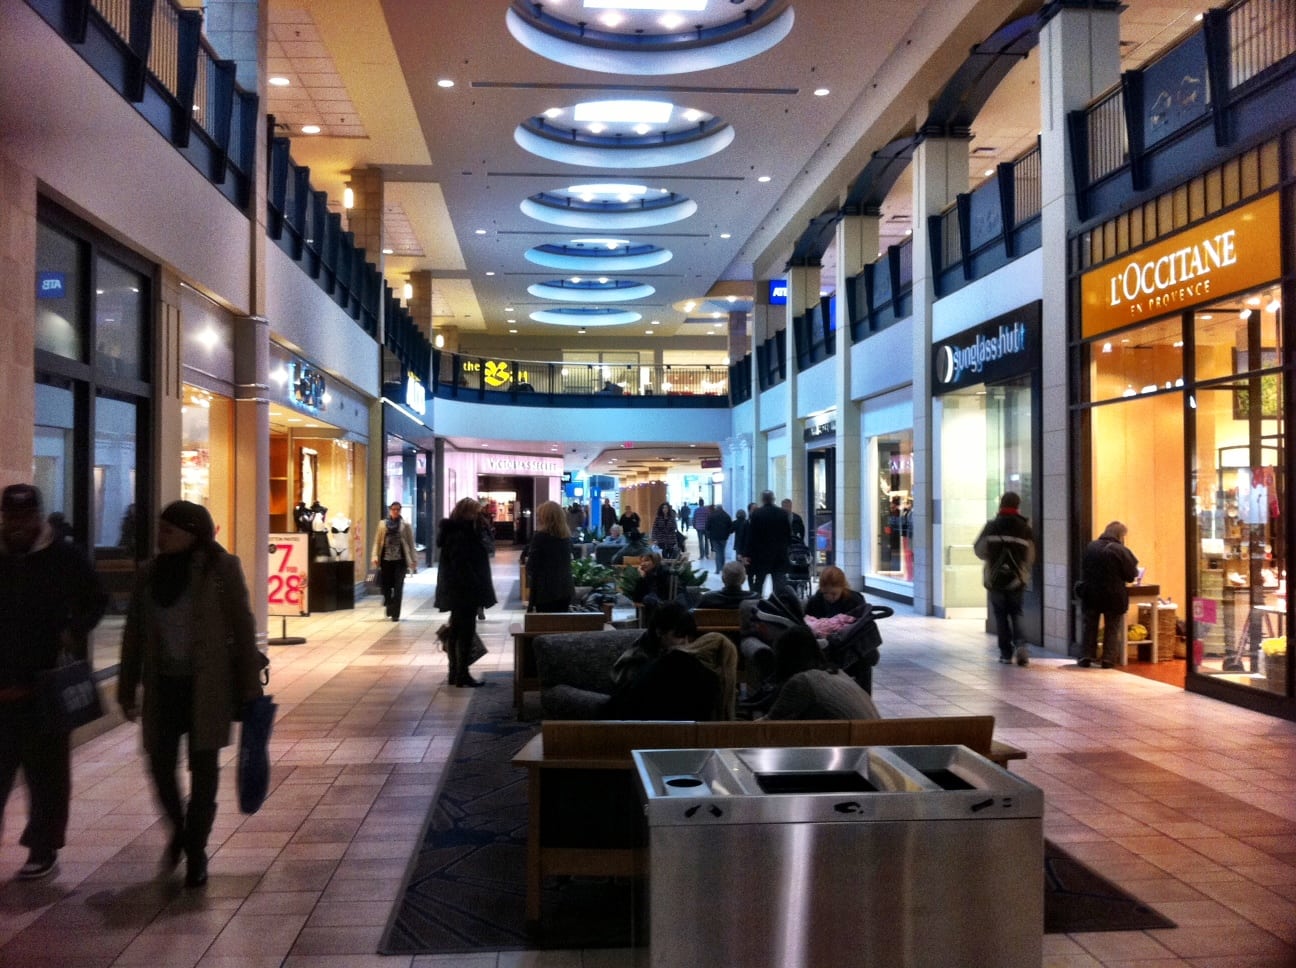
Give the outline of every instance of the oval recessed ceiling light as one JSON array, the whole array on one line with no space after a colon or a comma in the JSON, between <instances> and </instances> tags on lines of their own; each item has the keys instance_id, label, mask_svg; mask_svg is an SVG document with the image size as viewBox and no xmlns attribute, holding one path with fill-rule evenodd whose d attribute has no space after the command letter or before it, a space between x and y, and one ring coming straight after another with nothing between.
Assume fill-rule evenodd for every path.
<instances>
[{"instance_id":1,"label":"oval recessed ceiling light","mask_svg":"<svg viewBox=\"0 0 1296 968\"><path fill-rule=\"evenodd\" d=\"M732 237L731 233L726 232L720 234L720 238L726 240Z\"/></svg>"},{"instance_id":2,"label":"oval recessed ceiling light","mask_svg":"<svg viewBox=\"0 0 1296 968\"><path fill-rule=\"evenodd\" d=\"M528 293L539 298L570 302L621 302L647 298L655 293L655 287L630 280L553 280L528 286Z\"/></svg>"},{"instance_id":3,"label":"oval recessed ceiling light","mask_svg":"<svg viewBox=\"0 0 1296 968\"><path fill-rule=\"evenodd\" d=\"M588 183L539 193L521 201L522 212L544 223L574 228L616 231L665 225L687 218L696 212L697 204L686 197L641 186L616 183Z\"/></svg>"},{"instance_id":4,"label":"oval recessed ceiling light","mask_svg":"<svg viewBox=\"0 0 1296 968\"><path fill-rule=\"evenodd\" d=\"M761 183L767 183L771 180L771 176L765 175L757 177L757 181Z\"/></svg>"},{"instance_id":5,"label":"oval recessed ceiling light","mask_svg":"<svg viewBox=\"0 0 1296 968\"><path fill-rule=\"evenodd\" d=\"M702 0L591 0L566 10L556 3L537 4L515 0L506 14L507 29L519 43L536 54L562 64L605 73L646 76L688 73L741 62L771 49L788 35L795 20L791 0L766 0L762 3L708 3ZM603 8L605 12L591 19L589 10Z\"/></svg>"},{"instance_id":6,"label":"oval recessed ceiling light","mask_svg":"<svg viewBox=\"0 0 1296 968\"><path fill-rule=\"evenodd\" d=\"M619 310L602 307L564 307L551 309L538 310L531 313L530 318L535 321L552 325L572 327L602 327L629 324L637 321L642 318L640 313L627 310Z\"/></svg>"},{"instance_id":7,"label":"oval recessed ceiling light","mask_svg":"<svg viewBox=\"0 0 1296 968\"><path fill-rule=\"evenodd\" d=\"M320 126L316 124L309 124L301 126L302 133L310 135L319 134L321 130Z\"/></svg>"},{"instance_id":8,"label":"oval recessed ceiling light","mask_svg":"<svg viewBox=\"0 0 1296 968\"><path fill-rule=\"evenodd\" d=\"M613 99L583 102L563 108L556 115L552 109L523 121L514 131L515 142L525 150L548 160L575 165L622 170L657 167L700 160L722 151L732 142L735 133L729 124L706 112L665 101L630 99Z\"/></svg>"},{"instance_id":9,"label":"oval recessed ceiling light","mask_svg":"<svg viewBox=\"0 0 1296 968\"><path fill-rule=\"evenodd\" d=\"M445 89L452 88L455 86L455 81L448 78L441 78L436 82L438 87Z\"/></svg>"},{"instance_id":10,"label":"oval recessed ceiling light","mask_svg":"<svg viewBox=\"0 0 1296 968\"><path fill-rule=\"evenodd\" d=\"M487 231L484 229L476 229L473 233L480 236L482 235L486 235Z\"/></svg>"},{"instance_id":11,"label":"oval recessed ceiling light","mask_svg":"<svg viewBox=\"0 0 1296 968\"><path fill-rule=\"evenodd\" d=\"M818 97L822 97L827 96L831 91L827 88L820 87L814 90L813 94Z\"/></svg>"},{"instance_id":12,"label":"oval recessed ceiling light","mask_svg":"<svg viewBox=\"0 0 1296 968\"><path fill-rule=\"evenodd\" d=\"M290 85L290 81L289 78L281 76L273 76L268 79L267 83L272 86L281 87L285 87Z\"/></svg>"}]
</instances>

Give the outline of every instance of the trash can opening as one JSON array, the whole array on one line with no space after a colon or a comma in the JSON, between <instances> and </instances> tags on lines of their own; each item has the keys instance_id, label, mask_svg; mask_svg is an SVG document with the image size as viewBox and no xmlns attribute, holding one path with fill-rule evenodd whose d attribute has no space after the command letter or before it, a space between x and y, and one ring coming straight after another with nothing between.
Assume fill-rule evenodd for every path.
<instances>
[{"instance_id":1,"label":"trash can opening","mask_svg":"<svg viewBox=\"0 0 1296 968\"><path fill-rule=\"evenodd\" d=\"M807 772L756 773L755 777L762 792L769 794L855 793L877 792L877 788L863 775L855 771L819 771Z\"/></svg>"}]
</instances>

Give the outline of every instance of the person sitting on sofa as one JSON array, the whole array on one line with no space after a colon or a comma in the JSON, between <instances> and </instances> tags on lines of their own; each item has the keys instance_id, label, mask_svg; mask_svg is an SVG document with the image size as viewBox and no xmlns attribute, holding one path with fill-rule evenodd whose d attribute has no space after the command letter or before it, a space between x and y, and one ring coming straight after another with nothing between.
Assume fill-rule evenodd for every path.
<instances>
[{"instance_id":1,"label":"person sitting on sofa","mask_svg":"<svg viewBox=\"0 0 1296 968\"><path fill-rule=\"evenodd\" d=\"M625 543L612 557L611 562L613 566L622 564L625 557L641 557L649 553L650 549L641 532L636 529L624 529L623 533L625 537Z\"/></svg>"},{"instance_id":2,"label":"person sitting on sofa","mask_svg":"<svg viewBox=\"0 0 1296 968\"><path fill-rule=\"evenodd\" d=\"M701 608L735 609L740 607L742 602L759 598L756 593L745 590L743 586L746 581L746 568L742 562L734 560L725 563L721 571L722 589L705 592L699 600L696 607Z\"/></svg>"},{"instance_id":3,"label":"person sitting on sofa","mask_svg":"<svg viewBox=\"0 0 1296 968\"><path fill-rule=\"evenodd\" d=\"M774 702L762 719L782 720L877 719L881 717L870 695L852 678L840 672L827 661L815 635L809 628L802 626L788 629L773 643L776 662L775 679L781 683Z\"/></svg>"},{"instance_id":4,"label":"person sitting on sofa","mask_svg":"<svg viewBox=\"0 0 1296 968\"><path fill-rule=\"evenodd\" d=\"M612 676L615 690L604 710L605 718L656 720L711 720L734 717L737 651L725 636L715 633L697 637L696 625L689 610L679 603L669 602L656 609L647 629L614 663Z\"/></svg>"}]
</instances>

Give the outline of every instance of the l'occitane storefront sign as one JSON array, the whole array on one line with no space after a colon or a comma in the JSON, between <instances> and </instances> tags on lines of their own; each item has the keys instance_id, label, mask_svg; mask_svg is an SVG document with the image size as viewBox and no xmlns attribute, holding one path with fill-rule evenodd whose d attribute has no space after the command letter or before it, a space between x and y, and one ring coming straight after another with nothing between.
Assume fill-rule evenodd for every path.
<instances>
[{"instance_id":1,"label":"l'occitane storefront sign","mask_svg":"<svg viewBox=\"0 0 1296 968\"><path fill-rule=\"evenodd\" d=\"M1177 234L1082 276L1082 337L1087 338L1136 322L1175 312L1216 297L1271 282L1281 275L1279 235L1279 195L1273 193L1220 217Z\"/></svg>"}]
</instances>

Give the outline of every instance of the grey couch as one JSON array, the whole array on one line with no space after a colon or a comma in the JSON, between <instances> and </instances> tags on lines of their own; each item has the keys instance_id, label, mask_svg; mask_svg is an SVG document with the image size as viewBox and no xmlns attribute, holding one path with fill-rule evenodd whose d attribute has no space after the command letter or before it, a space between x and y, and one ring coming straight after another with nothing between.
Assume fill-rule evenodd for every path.
<instances>
[{"instance_id":1,"label":"grey couch","mask_svg":"<svg viewBox=\"0 0 1296 968\"><path fill-rule=\"evenodd\" d=\"M598 631L544 634L536 637L533 644L540 681L542 719L602 719L602 711L613 690L611 671L616 659L641 636L642 629L612 629Z\"/></svg>"}]
</instances>

